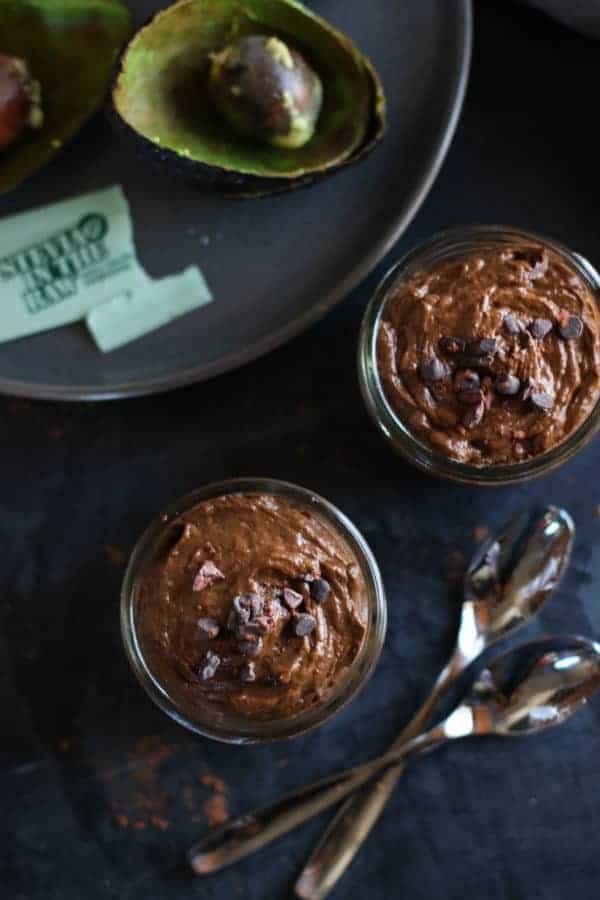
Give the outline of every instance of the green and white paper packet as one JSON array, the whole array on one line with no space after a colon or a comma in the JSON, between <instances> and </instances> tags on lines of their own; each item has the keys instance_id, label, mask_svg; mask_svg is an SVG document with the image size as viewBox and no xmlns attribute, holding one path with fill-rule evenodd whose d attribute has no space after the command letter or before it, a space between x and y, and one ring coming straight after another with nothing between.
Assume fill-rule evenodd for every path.
<instances>
[{"instance_id":1,"label":"green and white paper packet","mask_svg":"<svg viewBox=\"0 0 600 900\"><path fill-rule=\"evenodd\" d=\"M129 291L137 294L137 290L152 282L136 259L129 206L121 188L116 186L0 220L0 342L39 332L82 319L91 309L120 293Z\"/></svg>"},{"instance_id":2,"label":"green and white paper packet","mask_svg":"<svg viewBox=\"0 0 600 900\"><path fill-rule=\"evenodd\" d=\"M182 315L210 302L214 298L201 272L195 265L180 273L124 291L105 303L98 306L89 312L86 319L88 327L98 347L104 352L108 352L161 327Z\"/></svg>"}]
</instances>

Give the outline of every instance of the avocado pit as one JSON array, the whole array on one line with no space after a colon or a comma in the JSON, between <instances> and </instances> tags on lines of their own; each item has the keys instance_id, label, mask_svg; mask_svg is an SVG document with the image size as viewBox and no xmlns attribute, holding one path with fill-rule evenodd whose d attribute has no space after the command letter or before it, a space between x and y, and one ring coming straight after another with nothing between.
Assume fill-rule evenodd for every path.
<instances>
[{"instance_id":1,"label":"avocado pit","mask_svg":"<svg viewBox=\"0 0 600 900\"><path fill-rule=\"evenodd\" d=\"M27 63L21 58L0 54L0 152L21 138L28 128L38 129L42 126L44 117L41 107L41 90L40 83L32 78Z\"/></svg>"},{"instance_id":2,"label":"avocado pit","mask_svg":"<svg viewBox=\"0 0 600 900\"><path fill-rule=\"evenodd\" d=\"M304 146L312 138L322 106L323 90L320 78L297 50L276 36L253 35L238 40L212 56L209 79L212 99L220 114L237 133L245 137L253 138L276 147L295 149Z\"/></svg>"}]
</instances>

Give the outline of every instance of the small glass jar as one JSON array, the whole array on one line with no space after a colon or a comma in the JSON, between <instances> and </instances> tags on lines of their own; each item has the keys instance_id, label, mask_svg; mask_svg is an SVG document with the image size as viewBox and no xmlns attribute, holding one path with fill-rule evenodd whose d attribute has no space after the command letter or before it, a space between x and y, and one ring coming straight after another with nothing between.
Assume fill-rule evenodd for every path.
<instances>
[{"instance_id":1,"label":"small glass jar","mask_svg":"<svg viewBox=\"0 0 600 900\"><path fill-rule=\"evenodd\" d=\"M586 420L564 441L537 456L522 462L484 466L462 463L447 456L420 441L399 418L386 397L380 378L377 361L377 337L386 302L398 284L418 271L422 271L443 261L479 252L487 247L518 242L534 242L551 250L576 272L600 302L600 275L588 261L556 241L525 230L494 225L452 229L438 234L410 251L384 276L366 310L359 335L358 364L360 387L366 407L379 429L395 450L414 465L430 474L456 482L489 486L507 485L530 480L548 474L563 464L590 441L600 426L600 399Z\"/></svg>"},{"instance_id":2,"label":"small glass jar","mask_svg":"<svg viewBox=\"0 0 600 900\"><path fill-rule=\"evenodd\" d=\"M124 577L121 593L121 632L127 658L139 682L154 702L178 723L196 733L228 743L247 744L291 738L317 727L337 713L357 695L373 672L383 645L387 623L387 608L384 588L377 562L362 535L347 517L331 503L311 491L290 483L262 478L243 478L213 483L194 491L171 505L154 519L138 541L132 553ZM138 580L149 562L156 558L169 539L170 522L203 501L231 494L250 494L272 494L319 517L335 530L351 550L361 571L365 587L365 606L367 617L364 636L359 652L332 692L323 702L284 719L254 720L228 714L216 715L209 709L186 708L172 696L152 671L144 655L136 626Z\"/></svg>"}]
</instances>

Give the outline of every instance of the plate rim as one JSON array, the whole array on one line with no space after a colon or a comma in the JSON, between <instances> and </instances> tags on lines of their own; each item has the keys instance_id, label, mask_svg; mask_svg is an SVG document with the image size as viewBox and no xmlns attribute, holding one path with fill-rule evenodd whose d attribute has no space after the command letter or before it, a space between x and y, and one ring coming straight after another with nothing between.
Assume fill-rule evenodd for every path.
<instances>
[{"instance_id":1,"label":"plate rim","mask_svg":"<svg viewBox=\"0 0 600 900\"><path fill-rule=\"evenodd\" d=\"M10 379L0 375L0 394L31 399L62 401L103 401L148 396L211 380L221 374L234 371L280 347L318 322L361 284L396 243L407 229L426 198L443 164L455 133L464 102L472 57L473 29L473 0L457 0L458 23L462 41L458 51L459 63L454 77L447 114L441 125L439 136L422 177L415 185L402 214L389 229L382 233L371 249L343 279L319 302L284 325L240 351L233 351L208 364L194 366L170 375L120 383L104 389L96 385L53 385Z\"/></svg>"}]
</instances>

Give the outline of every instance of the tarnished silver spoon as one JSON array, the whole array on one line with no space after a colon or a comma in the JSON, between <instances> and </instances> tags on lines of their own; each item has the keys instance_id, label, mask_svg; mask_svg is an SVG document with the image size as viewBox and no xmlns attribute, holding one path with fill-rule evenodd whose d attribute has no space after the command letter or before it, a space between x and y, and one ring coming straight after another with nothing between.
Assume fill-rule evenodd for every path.
<instances>
[{"instance_id":1,"label":"tarnished silver spoon","mask_svg":"<svg viewBox=\"0 0 600 900\"><path fill-rule=\"evenodd\" d=\"M564 510L549 506L532 524L530 514L522 513L514 517L497 537L492 537L476 552L465 579L465 592L456 650L440 675L428 699L391 749L397 749L423 728L438 700L467 665L495 641L520 627L536 612L553 591L567 565L573 540L574 528L571 518ZM323 809L319 795L313 799L308 793L304 798L306 808L294 810L286 801L281 815L274 815L266 827L249 820L245 831L247 846L243 848L242 832L238 834L237 855L225 859L218 852L208 858L201 848L211 843L211 834L191 851L190 858L196 871L207 873L253 852ZM355 840L360 842L376 819L401 771L398 767L385 774L386 783L371 794L371 819ZM380 792L384 794L381 804L375 804ZM345 827L343 845L349 831Z\"/></svg>"},{"instance_id":2,"label":"tarnished silver spoon","mask_svg":"<svg viewBox=\"0 0 600 900\"><path fill-rule=\"evenodd\" d=\"M390 748L396 750L425 727L434 708L456 678L481 652L526 624L553 592L568 564L574 536L574 524L565 510L549 506L536 517L525 511L514 516L497 537L490 537L474 555L465 578L463 603L456 647L449 661L440 674L428 698ZM357 853L385 806L403 770L401 765L388 770L378 781L346 801L332 821L301 872L295 886L295 894L304 900L323 900L332 889Z\"/></svg>"},{"instance_id":3,"label":"tarnished silver spoon","mask_svg":"<svg viewBox=\"0 0 600 900\"><path fill-rule=\"evenodd\" d=\"M430 751L458 738L494 735L503 737L529 735L562 723L583 706L600 687L600 645L586 638L572 637L533 641L511 650L499 657L475 682L468 697L453 710L442 722L403 745L366 764L328 777L287 795L276 803L234 821L209 835L189 852L189 861L194 871L201 875L212 873L238 860L266 842L262 839L285 820L287 828L278 827L277 834L281 834L318 812L332 805L390 767Z\"/></svg>"}]
</instances>

